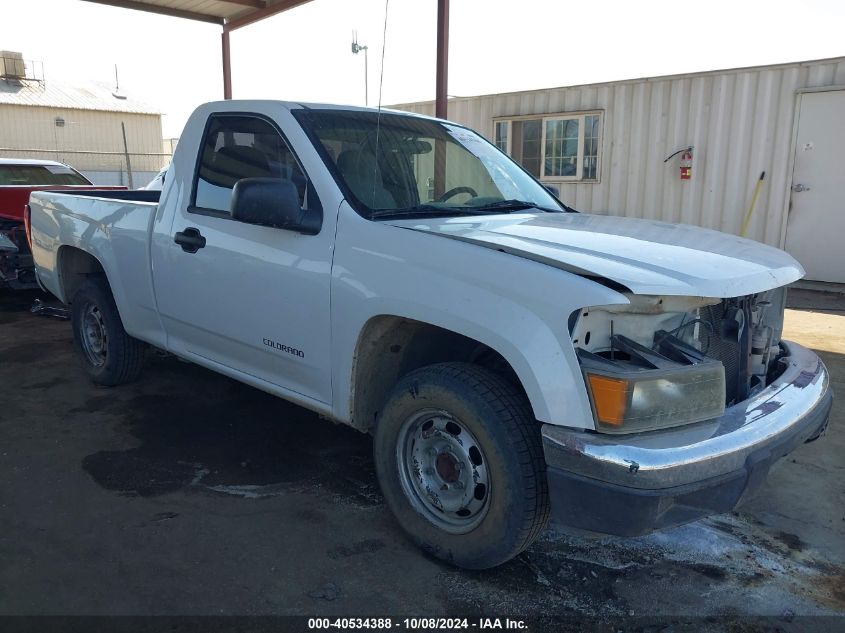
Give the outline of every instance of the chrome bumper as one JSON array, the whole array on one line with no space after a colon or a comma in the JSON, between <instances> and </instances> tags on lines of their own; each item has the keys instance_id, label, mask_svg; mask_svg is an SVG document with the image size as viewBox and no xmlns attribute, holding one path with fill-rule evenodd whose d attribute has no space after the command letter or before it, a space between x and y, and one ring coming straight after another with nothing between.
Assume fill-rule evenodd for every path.
<instances>
[{"instance_id":1,"label":"chrome bumper","mask_svg":"<svg viewBox=\"0 0 845 633\"><path fill-rule=\"evenodd\" d=\"M708 513L729 510L765 479L770 465L802 443L819 436L826 426L832 400L827 369L815 353L794 343L784 342L789 366L771 385L750 399L728 408L720 418L683 427L633 435L607 435L543 425L542 436L555 515L567 514L564 522L589 529L618 504L635 508L646 498L656 506L641 519L650 524L631 531L611 533L642 533L651 529L689 520ZM582 498L582 506L574 511L589 515L586 519L571 516L572 504L566 511L567 499L554 497ZM685 505L685 512L669 512L673 505ZM592 505L604 503L605 511L598 512Z\"/></svg>"}]
</instances>

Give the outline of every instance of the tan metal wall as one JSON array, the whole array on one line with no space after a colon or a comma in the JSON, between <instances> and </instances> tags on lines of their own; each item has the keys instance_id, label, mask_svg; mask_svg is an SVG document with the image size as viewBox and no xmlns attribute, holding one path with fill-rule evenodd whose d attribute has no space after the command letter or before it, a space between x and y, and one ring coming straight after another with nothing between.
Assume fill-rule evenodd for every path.
<instances>
[{"instance_id":1,"label":"tan metal wall","mask_svg":"<svg viewBox=\"0 0 845 633\"><path fill-rule=\"evenodd\" d=\"M831 60L615 82L611 83L454 99L449 101L449 119L470 127L492 138L494 117L599 110L603 111L599 183L560 183L561 199L579 210L695 224L738 234L761 170L767 174L747 236L777 246L783 246L791 183L796 94L803 89L845 85L845 57ZM664 157L691 144L695 147L692 180L680 181L677 158L663 164ZM394 106L403 110L433 115L433 102Z\"/></svg>"},{"instance_id":2,"label":"tan metal wall","mask_svg":"<svg viewBox=\"0 0 845 633\"><path fill-rule=\"evenodd\" d=\"M135 186L146 184L148 174L154 174L169 162L169 156L162 150L161 115L128 113L0 104L0 156L14 158L38 158L56 160L67 163L86 174L104 174L95 184L113 184L105 181L115 179L105 175L126 170L121 123L126 125L127 142L133 172L137 174ZM55 123L57 116L65 120L64 126L58 127Z\"/></svg>"}]
</instances>

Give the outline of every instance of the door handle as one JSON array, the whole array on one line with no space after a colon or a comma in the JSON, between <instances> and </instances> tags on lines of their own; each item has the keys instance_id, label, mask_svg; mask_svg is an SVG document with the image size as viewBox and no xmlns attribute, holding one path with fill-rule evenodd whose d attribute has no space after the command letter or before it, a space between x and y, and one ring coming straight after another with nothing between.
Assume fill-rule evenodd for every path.
<instances>
[{"instance_id":1,"label":"door handle","mask_svg":"<svg viewBox=\"0 0 845 633\"><path fill-rule=\"evenodd\" d=\"M206 245L206 238L201 235L198 229L192 227L188 227L182 232L177 232L174 237L174 242L178 244L182 247L182 250L188 253L196 253L200 248L204 248Z\"/></svg>"}]
</instances>

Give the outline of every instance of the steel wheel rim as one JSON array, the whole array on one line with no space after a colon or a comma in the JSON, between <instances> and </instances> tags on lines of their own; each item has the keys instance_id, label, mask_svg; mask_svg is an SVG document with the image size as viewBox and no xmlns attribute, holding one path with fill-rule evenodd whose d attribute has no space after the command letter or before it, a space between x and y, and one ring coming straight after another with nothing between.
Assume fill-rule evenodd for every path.
<instances>
[{"instance_id":1,"label":"steel wheel rim","mask_svg":"<svg viewBox=\"0 0 845 633\"><path fill-rule=\"evenodd\" d=\"M107 357L107 333L102 314L98 306L90 304L85 307L80 325L80 337L83 350L89 362L96 367L101 367L105 364Z\"/></svg>"},{"instance_id":2,"label":"steel wheel rim","mask_svg":"<svg viewBox=\"0 0 845 633\"><path fill-rule=\"evenodd\" d=\"M397 458L402 488L415 510L437 527L449 533L462 534L475 529L485 517L489 507L490 493L490 475L485 455L477 439L461 421L443 410L426 409L413 414L402 424L397 443Z\"/></svg>"}]
</instances>

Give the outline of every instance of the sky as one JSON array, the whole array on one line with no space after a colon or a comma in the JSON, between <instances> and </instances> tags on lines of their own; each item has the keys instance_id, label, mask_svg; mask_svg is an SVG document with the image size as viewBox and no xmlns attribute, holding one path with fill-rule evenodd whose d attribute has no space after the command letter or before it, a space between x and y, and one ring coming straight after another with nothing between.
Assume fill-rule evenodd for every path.
<instances>
[{"instance_id":1,"label":"sky","mask_svg":"<svg viewBox=\"0 0 845 633\"><path fill-rule=\"evenodd\" d=\"M528 0L451 0L449 95L464 96L815 59L845 55L845 0L715 0L692 2L662 0L579 2ZM232 33L233 97L296 100L364 105L364 58L351 52L351 30L357 30L359 44L369 46L369 105L378 104L380 76L383 70L382 101L385 105L433 99L435 86L436 0L318 0ZM178 137L190 112L200 103L222 98L220 26L72 0L0 0L0 50L22 51L24 58L42 61L47 79L113 82L115 63L119 70L121 89L162 109L164 137Z\"/></svg>"}]
</instances>

